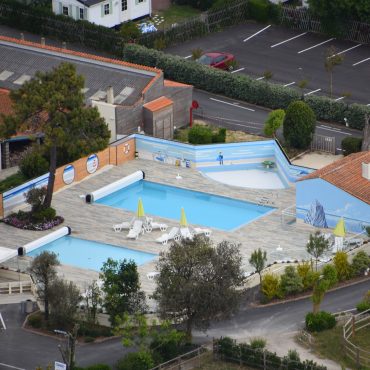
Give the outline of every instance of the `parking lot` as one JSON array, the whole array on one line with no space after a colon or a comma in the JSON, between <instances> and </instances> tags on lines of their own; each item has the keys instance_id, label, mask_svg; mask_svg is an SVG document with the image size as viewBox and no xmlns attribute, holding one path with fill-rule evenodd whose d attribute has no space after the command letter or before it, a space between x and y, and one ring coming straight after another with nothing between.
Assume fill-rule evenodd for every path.
<instances>
[{"instance_id":1,"label":"parking lot","mask_svg":"<svg viewBox=\"0 0 370 370\"><path fill-rule=\"evenodd\" d=\"M330 95L329 80L329 75L324 66L327 50L331 46L335 47L337 54L343 56L343 62L339 65L334 67L333 76L333 99L350 103L355 102L370 106L370 46L336 39L331 37L300 31L292 30L268 24L247 23L229 28L225 31L187 42L164 50L167 52L187 58L191 56L192 50L199 48L206 52L215 51L233 53L238 63L237 69L230 73L246 74L256 79L263 80L265 72L272 72L271 82L298 89L299 81L306 80L307 84L302 91L305 95Z\"/></svg>"}]
</instances>

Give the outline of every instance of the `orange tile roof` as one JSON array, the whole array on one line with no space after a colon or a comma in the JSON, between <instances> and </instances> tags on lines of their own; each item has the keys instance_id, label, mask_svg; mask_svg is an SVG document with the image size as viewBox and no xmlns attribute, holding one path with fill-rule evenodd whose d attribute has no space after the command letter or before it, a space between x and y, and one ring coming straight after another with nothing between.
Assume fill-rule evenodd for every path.
<instances>
[{"instance_id":1,"label":"orange tile roof","mask_svg":"<svg viewBox=\"0 0 370 370\"><path fill-rule=\"evenodd\" d=\"M164 80L164 86L169 87L193 87L193 85L186 84L177 82L170 80Z\"/></svg>"},{"instance_id":2,"label":"orange tile roof","mask_svg":"<svg viewBox=\"0 0 370 370\"><path fill-rule=\"evenodd\" d=\"M10 93L10 91L5 89L1 89L0 87L0 114L9 115L13 113L12 104L12 102L9 95Z\"/></svg>"},{"instance_id":3,"label":"orange tile roof","mask_svg":"<svg viewBox=\"0 0 370 370\"><path fill-rule=\"evenodd\" d=\"M143 90L143 94L153 85L155 81L161 77L162 73L160 69L155 68L136 64L116 59L109 58L86 53L82 52L73 51L73 50L59 48L32 42L5 36L0 36L0 40L14 43L38 48L42 49L81 57L98 61L115 64L137 69L142 70L153 72L156 74L147 85Z\"/></svg>"},{"instance_id":4,"label":"orange tile roof","mask_svg":"<svg viewBox=\"0 0 370 370\"><path fill-rule=\"evenodd\" d=\"M153 112L160 110L173 104L173 101L170 99L164 96L161 97L156 99L152 101L145 104L144 105L145 108Z\"/></svg>"},{"instance_id":5,"label":"orange tile roof","mask_svg":"<svg viewBox=\"0 0 370 370\"><path fill-rule=\"evenodd\" d=\"M370 151L366 151L364 152L354 153L343 158L300 179L299 181L318 178L322 179L334 185L370 205L370 181L362 176L362 163L370 163Z\"/></svg>"}]
</instances>

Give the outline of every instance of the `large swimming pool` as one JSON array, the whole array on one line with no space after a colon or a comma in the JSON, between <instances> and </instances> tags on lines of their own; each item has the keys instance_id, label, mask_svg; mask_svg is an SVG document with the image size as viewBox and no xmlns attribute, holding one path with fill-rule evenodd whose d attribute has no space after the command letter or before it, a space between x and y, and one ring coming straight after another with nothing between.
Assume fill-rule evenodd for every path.
<instances>
[{"instance_id":1,"label":"large swimming pool","mask_svg":"<svg viewBox=\"0 0 370 370\"><path fill-rule=\"evenodd\" d=\"M261 217L274 209L239 200L180 188L151 182L143 180L137 182L108 195L96 201L98 203L131 211L136 211L138 201L138 197L142 199L145 211L148 214L171 219L179 220L181 207L184 207L187 217L188 223L210 227L227 231L230 231Z\"/></svg>"},{"instance_id":2,"label":"large swimming pool","mask_svg":"<svg viewBox=\"0 0 370 370\"><path fill-rule=\"evenodd\" d=\"M102 243L81 239L69 236L65 236L46 244L26 254L32 257L39 255L43 251L55 252L58 256L58 258L61 263L78 267L85 269L91 269L99 272L104 262L109 258L116 260L121 260L125 259L135 261L136 265L141 265L154 259L157 255Z\"/></svg>"}]
</instances>

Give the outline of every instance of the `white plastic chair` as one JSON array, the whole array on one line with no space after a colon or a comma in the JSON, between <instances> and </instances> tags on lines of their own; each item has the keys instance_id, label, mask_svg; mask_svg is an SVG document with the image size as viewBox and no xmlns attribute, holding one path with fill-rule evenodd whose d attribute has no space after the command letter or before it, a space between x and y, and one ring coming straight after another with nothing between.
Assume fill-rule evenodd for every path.
<instances>
[{"instance_id":1,"label":"white plastic chair","mask_svg":"<svg viewBox=\"0 0 370 370\"><path fill-rule=\"evenodd\" d=\"M169 233L165 233L163 234L158 238L156 240L157 243L161 243L162 245L166 245L170 239L171 240L179 241L181 236L179 232L179 228L177 227L172 227Z\"/></svg>"},{"instance_id":2,"label":"white plastic chair","mask_svg":"<svg viewBox=\"0 0 370 370\"><path fill-rule=\"evenodd\" d=\"M212 232L212 230L205 228L194 228L193 230L195 235L199 235L203 234L207 237L211 237L210 236Z\"/></svg>"},{"instance_id":3,"label":"white plastic chair","mask_svg":"<svg viewBox=\"0 0 370 370\"><path fill-rule=\"evenodd\" d=\"M141 220L135 220L132 227L127 235L127 238L132 239L138 239L139 236L142 231L143 233L143 221Z\"/></svg>"},{"instance_id":4,"label":"white plastic chair","mask_svg":"<svg viewBox=\"0 0 370 370\"><path fill-rule=\"evenodd\" d=\"M180 233L182 238L185 239L192 239L193 237L193 235L188 227L183 227L181 228L180 229Z\"/></svg>"}]
</instances>

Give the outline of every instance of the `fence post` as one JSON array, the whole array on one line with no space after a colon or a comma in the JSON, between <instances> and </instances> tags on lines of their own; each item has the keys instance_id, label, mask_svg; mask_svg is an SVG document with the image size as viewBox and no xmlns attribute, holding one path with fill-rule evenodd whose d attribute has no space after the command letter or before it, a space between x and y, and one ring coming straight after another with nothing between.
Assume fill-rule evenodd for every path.
<instances>
[{"instance_id":1,"label":"fence post","mask_svg":"<svg viewBox=\"0 0 370 370\"><path fill-rule=\"evenodd\" d=\"M352 319L352 335L354 338L356 333L355 326L355 317L353 314Z\"/></svg>"},{"instance_id":2,"label":"fence post","mask_svg":"<svg viewBox=\"0 0 370 370\"><path fill-rule=\"evenodd\" d=\"M263 353L263 364L264 370L266 370L267 369L266 364L266 350L264 350Z\"/></svg>"},{"instance_id":3,"label":"fence post","mask_svg":"<svg viewBox=\"0 0 370 370\"><path fill-rule=\"evenodd\" d=\"M359 347L356 347L356 364L357 368L360 368L360 358Z\"/></svg>"}]
</instances>

